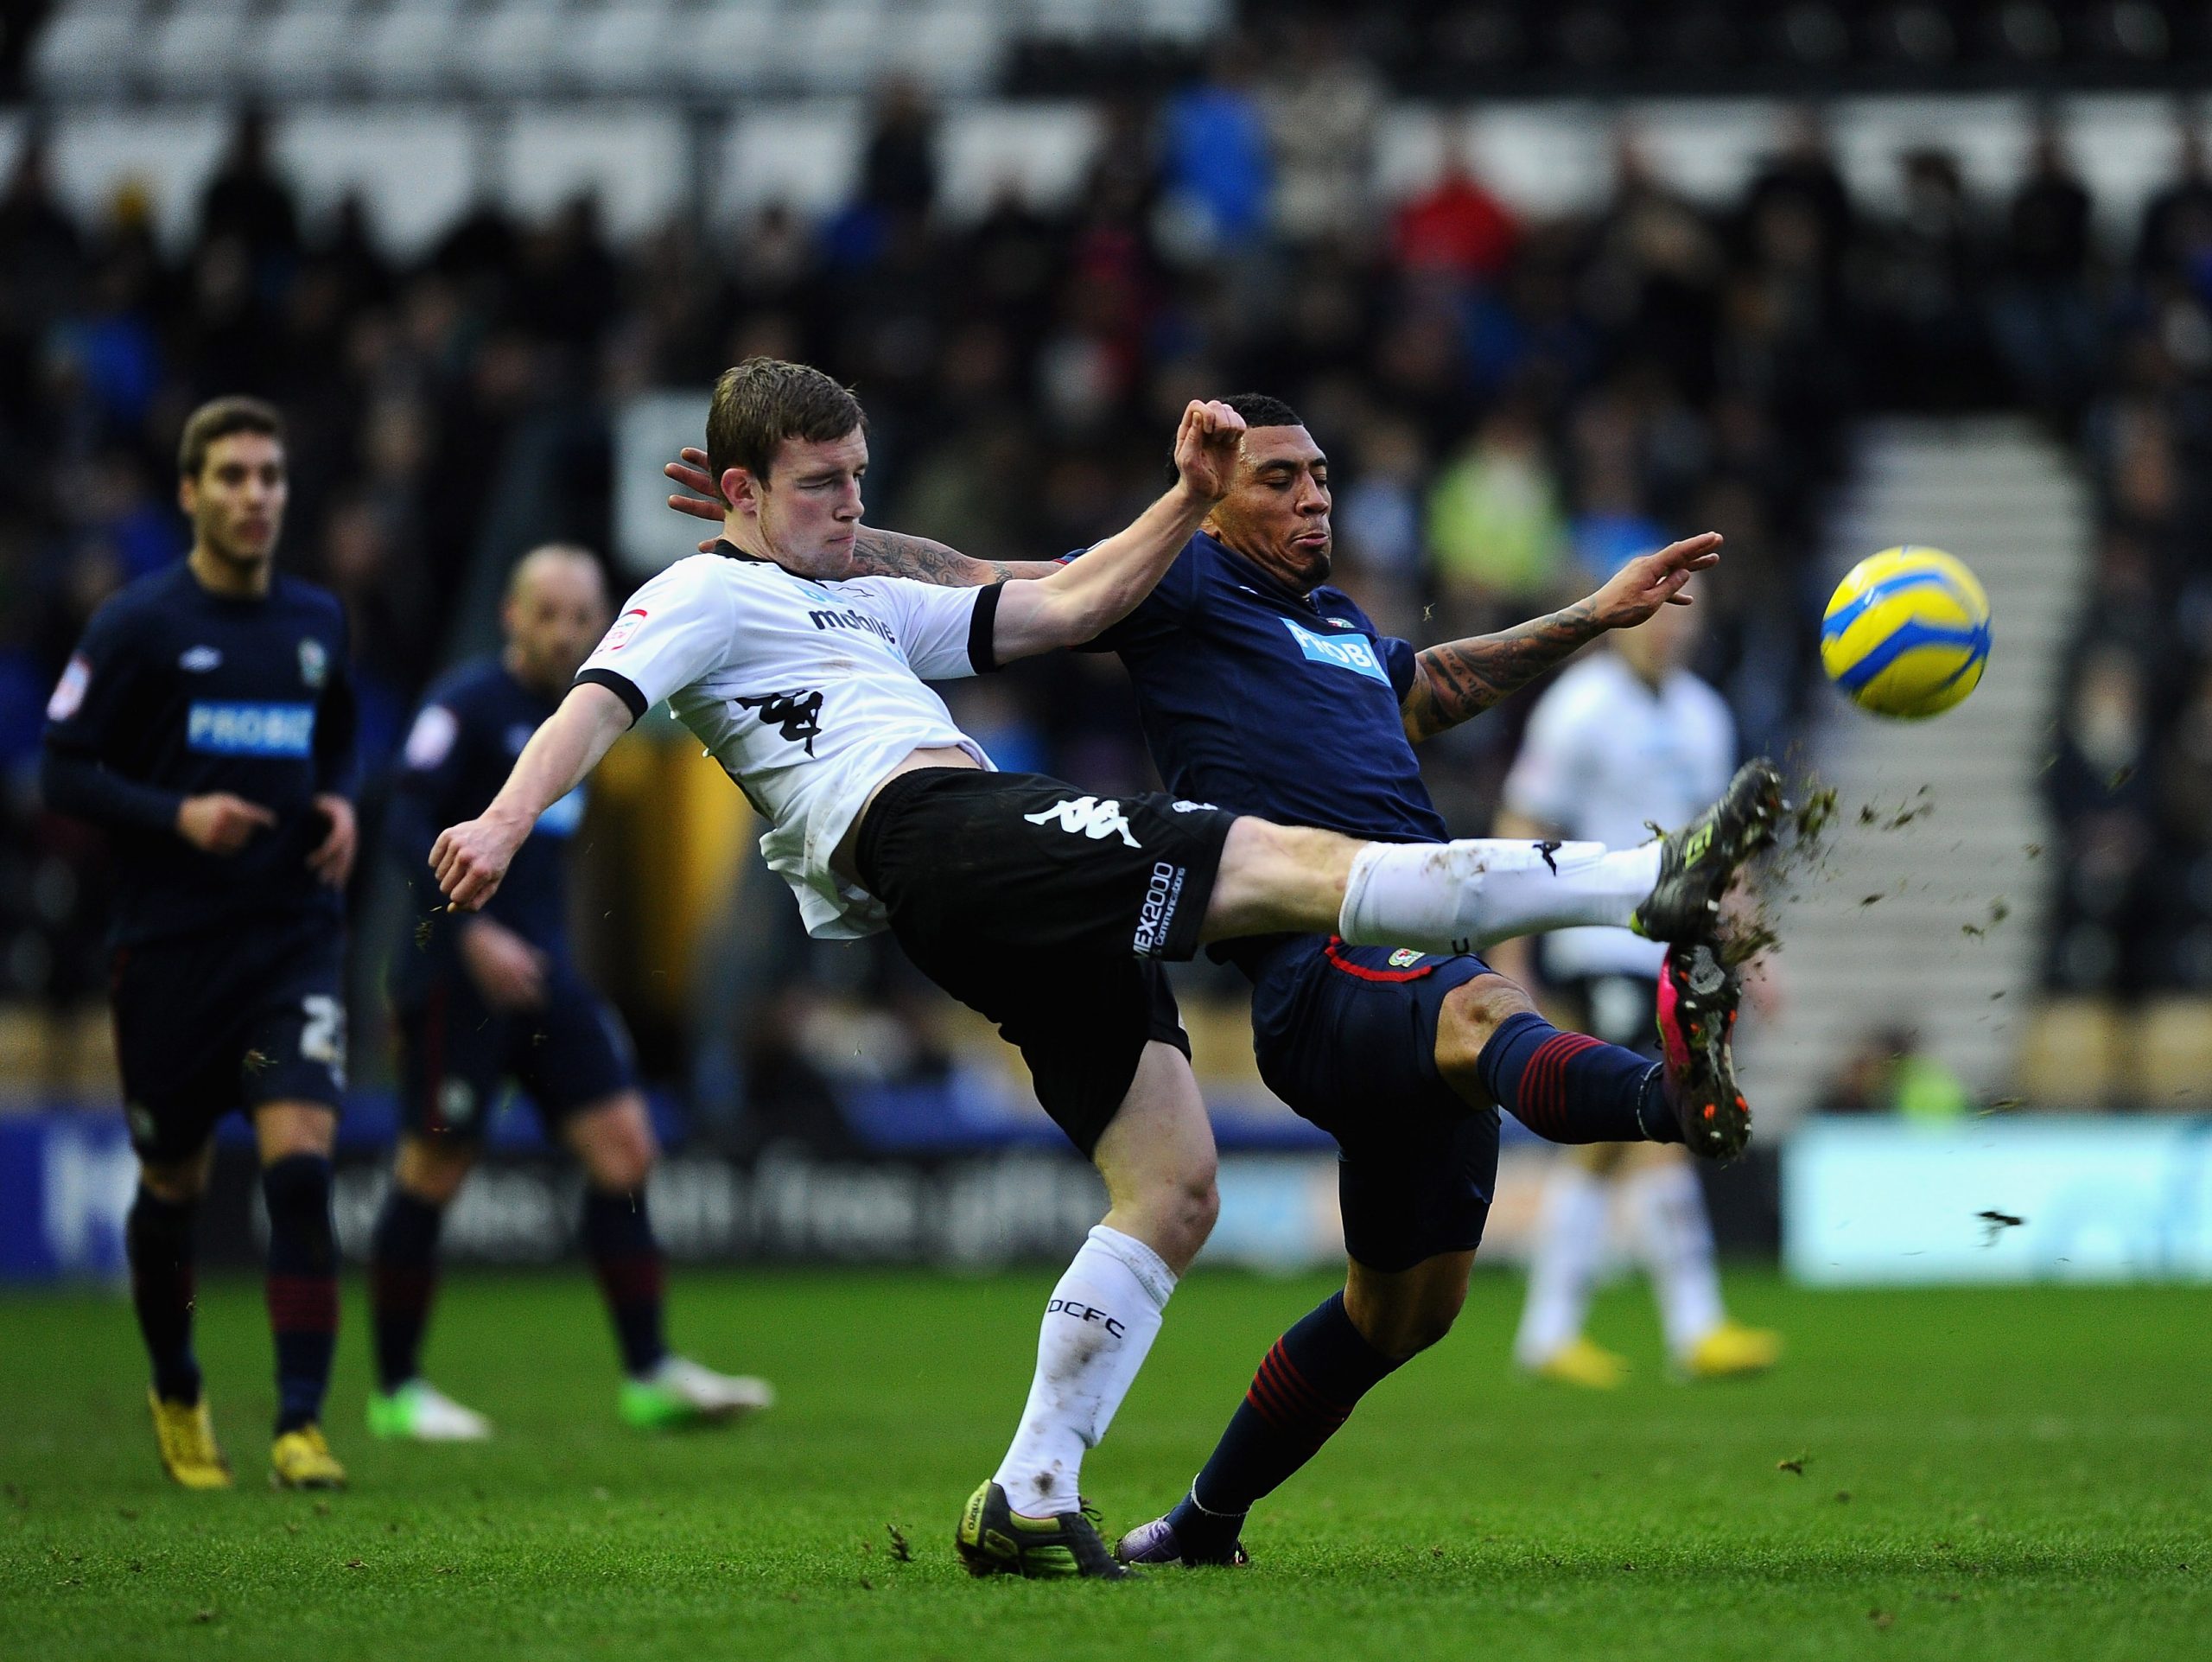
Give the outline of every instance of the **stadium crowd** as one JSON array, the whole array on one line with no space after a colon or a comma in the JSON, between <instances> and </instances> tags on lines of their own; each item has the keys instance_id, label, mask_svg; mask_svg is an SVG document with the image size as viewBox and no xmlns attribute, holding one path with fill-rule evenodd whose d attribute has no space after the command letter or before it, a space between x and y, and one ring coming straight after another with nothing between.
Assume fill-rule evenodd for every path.
<instances>
[{"instance_id":1,"label":"stadium crowd","mask_svg":"<svg viewBox=\"0 0 2212 1662\"><path fill-rule=\"evenodd\" d=\"M695 385L754 353L807 360L856 386L871 415L870 518L998 558L1046 556L1092 541L1157 489L1173 415L1186 397L1255 386L1290 400L1333 455L1340 576L1383 625L1427 640L1516 620L1586 589L1624 555L1708 525L1727 534L1727 582L1712 586L1700 666L1729 697L1748 750L1785 746L1804 709L1820 595L1811 556L1847 422L1862 411L2031 408L2079 441L2100 484L2106 526L2047 781L2065 838L2050 975L2065 989L2120 991L2212 982L2212 558L2197 462L2212 439L2212 180L2195 144L2128 247L2100 243L2089 195L2054 137L2011 201L1976 201L1947 154L1905 154L1899 214L1854 203L1810 114L1724 212L1680 194L1621 133L1612 199L1593 214L1518 216L1459 162L1410 200L1376 201L1367 189L1381 83L1318 37L1263 67L1232 48L1179 92L1107 105L1100 161L1071 207L1048 211L1010 195L967 223L940 211L932 110L911 90L885 93L853 200L818 221L772 205L740 226L677 222L632 246L612 245L589 199L536 224L484 200L420 261L390 259L358 203L308 225L251 112L205 194L188 247L163 247L143 192L125 187L97 224L59 207L34 136L0 199L0 997L68 1005L99 994L103 876L90 836L41 810L31 786L44 697L89 611L118 584L182 552L170 475L176 426L198 399L243 390L276 399L289 418L294 495L281 564L336 589L353 613L372 801L412 700L443 658L473 572L521 548L497 486L519 449L546 458L526 532L608 546L613 414L632 392ZM963 693L959 712L1001 758L1109 787L1147 775L1118 667L1072 657ZM1446 738L1426 758L1440 805L1466 831L1486 827L1519 716L1511 710Z\"/></svg>"}]
</instances>

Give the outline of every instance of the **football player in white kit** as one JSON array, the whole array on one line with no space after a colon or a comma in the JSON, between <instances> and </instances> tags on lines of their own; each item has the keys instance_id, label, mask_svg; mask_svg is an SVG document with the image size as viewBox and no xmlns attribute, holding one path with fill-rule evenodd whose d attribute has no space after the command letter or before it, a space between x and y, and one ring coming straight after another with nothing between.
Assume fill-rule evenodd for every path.
<instances>
[{"instance_id":1,"label":"football player in white kit","mask_svg":"<svg viewBox=\"0 0 2212 1662\"><path fill-rule=\"evenodd\" d=\"M1643 626L1610 635L1610 647L1568 667L1537 703L1504 789L1498 836L1632 840L1647 822L1681 824L1728 779L1736 761L1733 718L1719 693L1681 665L1695 630L1695 612L1664 607ZM1595 1344L1582 1329L1605 1251L1611 1199L1620 1197L1636 1253L1650 1277L1672 1367L1685 1379L1722 1378L1763 1372L1779 1358L1779 1336L1730 1321L1724 1309L1704 1197L1688 1154L1677 1144L1592 1144L1565 1149L1553 1162L1540 1210L1524 1312L1514 1347L1516 1366L1543 1379L1601 1389L1620 1385L1629 1371L1625 1359ZM1524 939L1503 944L1488 956L1500 972L1569 1007L1581 1029L1613 1043L1649 1050L1656 1044L1656 1000L1664 949L1624 929L1579 927L1543 936L1539 953ZM1756 1001L1759 984L1755 970L1745 979Z\"/></svg>"},{"instance_id":2,"label":"football player in white kit","mask_svg":"<svg viewBox=\"0 0 2212 1662\"><path fill-rule=\"evenodd\" d=\"M969 1500L956 1541L972 1571L1039 1576L1123 1576L1079 1500L1079 1463L1105 1431L1158 1331L1167 1296L1210 1232L1217 1209L1214 1148L1161 961L1189 958L1202 942L1276 933L1335 933L1350 942L1450 952L1537 928L1635 920L1653 939L1705 940L1733 863L1674 837L1623 850L1573 849L1554 862L1526 843L1385 844L1276 824L1162 794L1103 799L1048 777L1000 774L923 682L986 672L1009 659L1090 640L1141 602L1231 484L1245 423L1224 404L1189 404L1174 445L1179 481L1125 531L1045 577L948 589L900 577L852 576L868 451L864 414L846 388L806 366L752 359L719 379L707 430L711 475L726 506L721 542L665 570L634 594L483 815L442 832L430 863L453 907L472 911L492 894L537 815L581 782L623 730L664 698L768 822L761 846L818 938L852 938L888 927L925 974L995 1022L1028 1061L1041 1105L1103 1175L1111 1204L1047 1302L1033 1387L1005 1461Z\"/></svg>"}]
</instances>

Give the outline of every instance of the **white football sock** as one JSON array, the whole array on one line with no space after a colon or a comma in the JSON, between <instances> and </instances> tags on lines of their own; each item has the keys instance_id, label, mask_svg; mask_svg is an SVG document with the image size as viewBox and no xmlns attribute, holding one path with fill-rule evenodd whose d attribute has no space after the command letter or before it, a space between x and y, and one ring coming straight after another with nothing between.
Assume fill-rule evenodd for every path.
<instances>
[{"instance_id":1,"label":"white football sock","mask_svg":"<svg viewBox=\"0 0 2212 1662\"><path fill-rule=\"evenodd\" d=\"M1584 924L1624 927L1658 880L1660 845L1656 840L1632 850L1612 850L1598 843L1541 844L1521 840L1464 839L1446 844L1367 844L1354 857L1339 914L1338 934L1352 944L1408 946L1435 952L1471 951L1502 939Z\"/></svg>"},{"instance_id":2,"label":"white football sock","mask_svg":"<svg viewBox=\"0 0 2212 1662\"><path fill-rule=\"evenodd\" d=\"M1124 1232L1101 1225L1094 1227L1052 1292L1040 1330L1038 1366L1016 1435L995 1476L1016 1512L1043 1518L1077 1509L1082 1455L1102 1439L1161 1327L1163 1310L1178 1279L1150 1246Z\"/></svg>"},{"instance_id":3,"label":"white football sock","mask_svg":"<svg viewBox=\"0 0 2212 1662\"><path fill-rule=\"evenodd\" d=\"M1669 1352L1678 1360L1725 1319L1708 1213L1697 1176L1686 1160L1673 1160L1632 1174L1624 1191L1632 1239L1649 1274Z\"/></svg>"},{"instance_id":4,"label":"white football sock","mask_svg":"<svg viewBox=\"0 0 2212 1662\"><path fill-rule=\"evenodd\" d=\"M1580 1336L1605 1245L1608 1208L1607 1184L1576 1161L1556 1160L1546 1181L1535 1227L1526 1301L1515 1345L1516 1360L1524 1367L1535 1367Z\"/></svg>"}]
</instances>

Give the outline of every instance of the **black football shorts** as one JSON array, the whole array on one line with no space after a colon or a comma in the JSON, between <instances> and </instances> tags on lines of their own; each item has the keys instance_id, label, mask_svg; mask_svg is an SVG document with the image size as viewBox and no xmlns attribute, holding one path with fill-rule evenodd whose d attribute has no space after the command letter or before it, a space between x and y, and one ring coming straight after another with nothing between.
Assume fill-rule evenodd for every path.
<instances>
[{"instance_id":1,"label":"black football shorts","mask_svg":"<svg viewBox=\"0 0 2212 1662\"><path fill-rule=\"evenodd\" d=\"M1145 1043L1155 1039L1189 1049L1160 963L1193 956L1233 813L1156 793L1104 799L1048 777L954 768L918 770L893 779L868 808L855 850L860 882L887 907L892 931L913 962L944 990L993 1021L1028 1063L1042 1106L1087 1156L1127 1094Z\"/></svg>"}]
</instances>

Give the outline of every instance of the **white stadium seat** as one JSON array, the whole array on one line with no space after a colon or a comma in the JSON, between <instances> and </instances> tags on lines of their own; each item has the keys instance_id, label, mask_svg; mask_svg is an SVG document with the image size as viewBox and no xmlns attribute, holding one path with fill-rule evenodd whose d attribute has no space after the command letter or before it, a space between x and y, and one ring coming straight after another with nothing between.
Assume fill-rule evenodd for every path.
<instances>
[{"instance_id":1,"label":"white stadium seat","mask_svg":"<svg viewBox=\"0 0 2212 1662\"><path fill-rule=\"evenodd\" d=\"M71 99L110 95L118 92L141 54L143 35L140 6L130 0L103 4L100 0L77 0L58 10L33 41L29 68L31 83L47 95Z\"/></svg>"},{"instance_id":2,"label":"white stadium seat","mask_svg":"<svg viewBox=\"0 0 2212 1662\"><path fill-rule=\"evenodd\" d=\"M273 99L327 92L358 79L361 21L350 0L295 0L269 20L257 22L246 45L252 60L251 78L264 97Z\"/></svg>"},{"instance_id":3,"label":"white stadium seat","mask_svg":"<svg viewBox=\"0 0 2212 1662\"><path fill-rule=\"evenodd\" d=\"M558 53L561 76L567 85L588 92L640 95L666 89L673 80L670 67L686 48L682 35L695 19L692 12L675 12L666 0L626 0L587 11L562 34Z\"/></svg>"},{"instance_id":4,"label":"white stadium seat","mask_svg":"<svg viewBox=\"0 0 2212 1662\"><path fill-rule=\"evenodd\" d=\"M248 13L244 0L200 0L196 4L175 8L153 27L145 60L146 70L162 92L171 96L234 95L245 90L245 67L239 46L248 29Z\"/></svg>"},{"instance_id":5,"label":"white stadium seat","mask_svg":"<svg viewBox=\"0 0 2212 1662\"><path fill-rule=\"evenodd\" d=\"M410 98L451 89L458 79L458 59L466 48L467 33L453 7L433 0L399 0L388 10L364 20L359 38L363 73L372 91L385 97Z\"/></svg>"},{"instance_id":6,"label":"white stadium seat","mask_svg":"<svg viewBox=\"0 0 2212 1662\"><path fill-rule=\"evenodd\" d=\"M677 73L689 90L710 95L797 91L784 78L775 44L783 14L776 0L714 0L694 13L686 30L687 48L677 60Z\"/></svg>"},{"instance_id":7,"label":"white stadium seat","mask_svg":"<svg viewBox=\"0 0 2212 1662\"><path fill-rule=\"evenodd\" d=\"M528 97L552 91L556 80L556 58L564 33L579 21L560 0L503 0L487 13L463 16L455 60L464 83L478 91L503 96Z\"/></svg>"}]
</instances>

